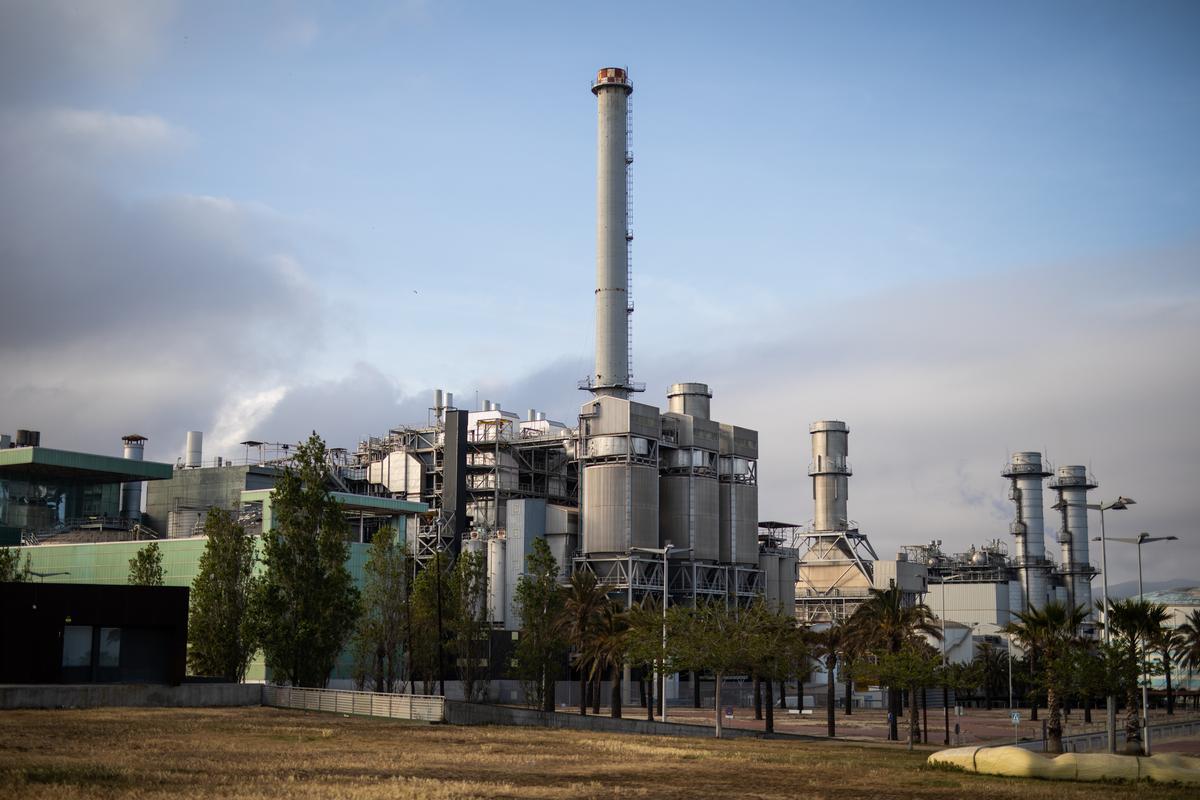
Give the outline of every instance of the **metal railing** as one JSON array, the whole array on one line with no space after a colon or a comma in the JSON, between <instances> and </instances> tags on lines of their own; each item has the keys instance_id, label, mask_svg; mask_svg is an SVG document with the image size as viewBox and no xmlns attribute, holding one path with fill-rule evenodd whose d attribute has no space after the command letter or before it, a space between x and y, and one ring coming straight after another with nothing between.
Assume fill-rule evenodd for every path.
<instances>
[{"instance_id":1,"label":"metal railing","mask_svg":"<svg viewBox=\"0 0 1200 800\"><path fill-rule=\"evenodd\" d=\"M263 704L273 707L424 721L440 722L445 720L444 697L431 695L397 694L275 686L267 684L263 688Z\"/></svg>"}]
</instances>

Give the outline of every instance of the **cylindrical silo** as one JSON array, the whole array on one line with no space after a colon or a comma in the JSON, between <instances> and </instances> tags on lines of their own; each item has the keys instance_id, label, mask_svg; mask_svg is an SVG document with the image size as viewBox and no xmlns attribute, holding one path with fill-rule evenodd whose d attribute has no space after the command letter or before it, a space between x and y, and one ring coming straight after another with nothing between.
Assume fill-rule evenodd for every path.
<instances>
[{"instance_id":1,"label":"cylindrical silo","mask_svg":"<svg viewBox=\"0 0 1200 800\"><path fill-rule=\"evenodd\" d=\"M818 531L833 531L846 530L848 526L847 499L848 491L848 477L852 474L848 461L848 426L843 421L826 420L813 423L810 427L812 450L812 462L808 468L813 481L814 517L814 529Z\"/></svg>"},{"instance_id":2,"label":"cylindrical silo","mask_svg":"<svg viewBox=\"0 0 1200 800\"><path fill-rule=\"evenodd\" d=\"M669 542L677 548L692 547L691 559L702 561L716 561L720 558L719 485L715 475L702 475L690 473L664 474L660 481L659 515L660 523L660 547Z\"/></svg>"},{"instance_id":3,"label":"cylindrical silo","mask_svg":"<svg viewBox=\"0 0 1200 800\"><path fill-rule=\"evenodd\" d=\"M757 530L758 526L758 486L753 484L734 482L721 482L720 487L720 561L725 563L758 564Z\"/></svg>"},{"instance_id":4,"label":"cylindrical silo","mask_svg":"<svg viewBox=\"0 0 1200 800\"><path fill-rule=\"evenodd\" d=\"M1090 612L1092 608L1091 577L1087 507L1087 492L1098 485L1088 473L1086 466L1072 465L1058 467L1051 485L1058 493L1062 523L1060 533L1063 569L1070 586L1070 602Z\"/></svg>"},{"instance_id":5,"label":"cylindrical silo","mask_svg":"<svg viewBox=\"0 0 1200 800\"><path fill-rule=\"evenodd\" d=\"M710 419L710 402L712 394L707 384L694 382L674 383L668 392L669 411L673 413L686 414L706 420Z\"/></svg>"},{"instance_id":6,"label":"cylindrical silo","mask_svg":"<svg viewBox=\"0 0 1200 800\"><path fill-rule=\"evenodd\" d=\"M487 599L489 621L501 625L505 624L506 564L505 555L506 539L497 537L487 540Z\"/></svg>"},{"instance_id":7,"label":"cylindrical silo","mask_svg":"<svg viewBox=\"0 0 1200 800\"><path fill-rule=\"evenodd\" d=\"M124 519L138 520L141 516L141 482L134 482L122 483L121 515ZM130 460L142 461L144 454L144 444L146 437L136 434L130 434L123 437L123 458Z\"/></svg>"},{"instance_id":8,"label":"cylindrical silo","mask_svg":"<svg viewBox=\"0 0 1200 800\"><path fill-rule=\"evenodd\" d=\"M1013 483L1010 496L1014 503L1016 517L1010 529L1016 540L1015 558L1023 589L1023 602L1015 610L1043 607L1047 601L1049 565L1045 556L1044 523L1042 481L1051 474L1043 468L1040 452L1015 452L1002 474Z\"/></svg>"},{"instance_id":9,"label":"cylindrical silo","mask_svg":"<svg viewBox=\"0 0 1200 800\"><path fill-rule=\"evenodd\" d=\"M186 447L185 466L189 468L197 468L202 466L202 453L203 435L201 431L188 431L186 437Z\"/></svg>"},{"instance_id":10,"label":"cylindrical silo","mask_svg":"<svg viewBox=\"0 0 1200 800\"><path fill-rule=\"evenodd\" d=\"M720 562L750 565L758 565L758 496L757 473L758 439L757 431L723 423L719 425L719 515Z\"/></svg>"},{"instance_id":11,"label":"cylindrical silo","mask_svg":"<svg viewBox=\"0 0 1200 800\"><path fill-rule=\"evenodd\" d=\"M633 87L624 68L600 68L592 88L598 103L597 192L596 311L595 370L590 382L596 394L627 398L630 388L630 367L628 333L630 307L628 273L629 242L632 237L628 216L628 167L632 160L627 141L628 101Z\"/></svg>"},{"instance_id":12,"label":"cylindrical silo","mask_svg":"<svg viewBox=\"0 0 1200 800\"><path fill-rule=\"evenodd\" d=\"M626 553L633 547L653 548L658 546L658 524L659 480L657 467L623 462L590 464L582 471L582 493L583 551L588 554L607 554Z\"/></svg>"}]
</instances>

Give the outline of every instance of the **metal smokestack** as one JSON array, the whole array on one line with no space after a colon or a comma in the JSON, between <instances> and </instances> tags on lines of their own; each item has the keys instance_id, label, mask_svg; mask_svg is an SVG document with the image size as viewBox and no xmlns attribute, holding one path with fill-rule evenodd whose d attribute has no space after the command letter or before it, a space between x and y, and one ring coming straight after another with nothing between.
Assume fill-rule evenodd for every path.
<instances>
[{"instance_id":1,"label":"metal smokestack","mask_svg":"<svg viewBox=\"0 0 1200 800\"><path fill-rule=\"evenodd\" d=\"M707 384L694 382L673 383L667 393L670 412L689 415L707 420L710 419L710 402L712 393Z\"/></svg>"},{"instance_id":2,"label":"metal smokestack","mask_svg":"<svg viewBox=\"0 0 1200 800\"><path fill-rule=\"evenodd\" d=\"M185 467L190 468L198 468L202 466L202 453L203 433L199 431L187 431L186 444Z\"/></svg>"},{"instance_id":3,"label":"metal smokestack","mask_svg":"<svg viewBox=\"0 0 1200 800\"><path fill-rule=\"evenodd\" d=\"M1021 603L1016 612L1042 608L1047 602L1049 566L1045 556L1043 499L1043 481L1052 474L1043 467L1041 454L1033 451L1015 452L1001 474L1011 481L1010 499L1014 502L1015 520L1009 528L1015 539L1015 558L1021 580Z\"/></svg>"},{"instance_id":4,"label":"metal smokestack","mask_svg":"<svg viewBox=\"0 0 1200 800\"><path fill-rule=\"evenodd\" d=\"M814 513L814 529L818 531L845 531L849 526L847 509L848 479L852 472L848 460L848 426L843 421L825 420L812 423L810 429L813 459L808 469L813 481Z\"/></svg>"},{"instance_id":5,"label":"metal smokestack","mask_svg":"<svg viewBox=\"0 0 1200 800\"><path fill-rule=\"evenodd\" d=\"M625 69L611 67L600 69L591 89L598 101L596 303L595 371L587 383L595 394L627 398L631 390L629 344L629 315L632 311L629 294L629 246L632 238L628 210L628 170L633 158L628 146L628 99L633 89Z\"/></svg>"},{"instance_id":6,"label":"metal smokestack","mask_svg":"<svg viewBox=\"0 0 1200 800\"><path fill-rule=\"evenodd\" d=\"M141 516L141 482L131 482L122 484L121 514L125 519L138 520ZM122 437L124 459L143 461L145 437L138 434L130 434Z\"/></svg>"},{"instance_id":7,"label":"metal smokestack","mask_svg":"<svg viewBox=\"0 0 1200 800\"><path fill-rule=\"evenodd\" d=\"M1088 491L1097 487L1097 483L1083 465L1059 466L1055 476L1051 478L1050 487L1058 492L1058 504L1054 507L1061 512L1061 524L1059 535L1062 557L1062 569L1068 590L1068 600L1074 606L1082 605L1087 612L1092 610L1091 580L1094 574L1089 561L1089 535L1086 503Z\"/></svg>"}]
</instances>

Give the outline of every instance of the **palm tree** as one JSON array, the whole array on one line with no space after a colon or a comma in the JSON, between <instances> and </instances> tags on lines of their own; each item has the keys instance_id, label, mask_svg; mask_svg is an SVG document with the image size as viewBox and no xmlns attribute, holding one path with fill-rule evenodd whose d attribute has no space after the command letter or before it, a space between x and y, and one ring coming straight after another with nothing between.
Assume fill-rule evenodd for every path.
<instances>
[{"instance_id":1,"label":"palm tree","mask_svg":"<svg viewBox=\"0 0 1200 800\"><path fill-rule=\"evenodd\" d=\"M991 710L993 706L993 698L997 688L1000 684L1006 668L1006 654L990 642L984 642L980 644L974 660L979 666L982 676L983 687L985 695L985 704L987 709Z\"/></svg>"},{"instance_id":2,"label":"palm tree","mask_svg":"<svg viewBox=\"0 0 1200 800\"><path fill-rule=\"evenodd\" d=\"M565 597L559 622L560 630L573 647L572 661L579 674L580 692L580 715L587 715L587 677L591 666L585 657L587 644L596 631L602 609L607 600L606 591L599 584L595 574L589 571L579 571L572 575Z\"/></svg>"},{"instance_id":3,"label":"palm tree","mask_svg":"<svg viewBox=\"0 0 1200 800\"><path fill-rule=\"evenodd\" d=\"M1189 673L1189 684L1191 675L1200 669L1200 610L1194 610L1189 613L1184 622L1177 630L1180 639L1175 651L1175 655L1181 667Z\"/></svg>"},{"instance_id":4,"label":"palm tree","mask_svg":"<svg viewBox=\"0 0 1200 800\"><path fill-rule=\"evenodd\" d=\"M844 713L848 716L852 715L853 701L853 683L855 669L864 654L864 650L862 644L855 635L851 627L846 626L846 634L843 638L840 661L844 686Z\"/></svg>"},{"instance_id":5,"label":"palm tree","mask_svg":"<svg viewBox=\"0 0 1200 800\"><path fill-rule=\"evenodd\" d=\"M1142 662L1147 648L1158 630L1165 624L1167 617L1165 606L1148 602L1139 598L1109 601L1108 617L1112 632L1117 635L1126 648L1129 662L1124 682L1126 686L1126 753L1135 754L1141 750L1141 735L1138 698L1139 674L1145 671Z\"/></svg>"},{"instance_id":6,"label":"palm tree","mask_svg":"<svg viewBox=\"0 0 1200 800\"><path fill-rule=\"evenodd\" d=\"M839 661L847 647L848 642L853 639L852 632L846 623L833 620L828 628L813 633L812 637L816 647L816 655L821 659L827 673L827 735L832 738L836 736L835 710L836 702L836 689L835 674Z\"/></svg>"},{"instance_id":7,"label":"palm tree","mask_svg":"<svg viewBox=\"0 0 1200 800\"><path fill-rule=\"evenodd\" d=\"M591 666L592 677L599 677L606 669L610 672L611 688L610 698L611 717L622 718L621 697L621 671L624 665L628 642L629 620L627 612L616 602L610 601L602 606L594 634L585 648L586 659Z\"/></svg>"},{"instance_id":8,"label":"palm tree","mask_svg":"<svg viewBox=\"0 0 1200 800\"><path fill-rule=\"evenodd\" d=\"M1173 715L1175 705L1172 678L1172 661L1183 639L1182 635L1178 629L1163 625L1152 639L1152 643L1160 655L1164 671L1168 715Z\"/></svg>"},{"instance_id":9,"label":"palm tree","mask_svg":"<svg viewBox=\"0 0 1200 800\"><path fill-rule=\"evenodd\" d=\"M940 640L941 632L929 607L923 603L906 604L904 595L899 588L893 586L885 590L870 588L870 597L857 609L849 622L853 636L867 649L880 650L893 655L900 653L906 642L917 636L924 634ZM889 739L898 740L898 721L900 701L899 688L889 686Z\"/></svg>"},{"instance_id":10,"label":"palm tree","mask_svg":"<svg viewBox=\"0 0 1200 800\"><path fill-rule=\"evenodd\" d=\"M1189 612L1183 624L1177 629L1181 636L1181 640L1177 650L1177 657L1181 665L1192 672L1200 670L1200 609Z\"/></svg>"},{"instance_id":11,"label":"palm tree","mask_svg":"<svg viewBox=\"0 0 1200 800\"><path fill-rule=\"evenodd\" d=\"M1070 608L1059 602L1051 602L1040 608L1034 608L1014 614L1018 620L1005 626L1005 630L1016 639L1031 657L1035 654L1042 664L1042 678L1046 692L1048 717L1047 726L1047 752L1062 753L1062 700L1065 693L1065 673L1068 667L1063 660L1078 640L1078 630L1087 615L1082 606Z\"/></svg>"}]
</instances>

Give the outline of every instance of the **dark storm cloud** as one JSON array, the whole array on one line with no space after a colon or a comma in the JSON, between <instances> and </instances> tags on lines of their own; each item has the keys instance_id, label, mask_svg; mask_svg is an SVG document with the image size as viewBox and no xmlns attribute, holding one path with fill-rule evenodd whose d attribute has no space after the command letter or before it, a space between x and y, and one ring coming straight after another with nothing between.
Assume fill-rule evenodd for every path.
<instances>
[{"instance_id":1,"label":"dark storm cloud","mask_svg":"<svg viewBox=\"0 0 1200 800\"><path fill-rule=\"evenodd\" d=\"M0 20L0 269L0 431L21 427L42 429L48 445L113 453L120 434L135 431L151 437L147 457L173 455L185 429L208 425L215 410L246 386L274 385L279 374L295 370L297 353L319 350L323 302L311 286L306 269L287 244L293 232L279 215L226 198L182 194L163 196L130 195L128 187L147 171L186 152L191 136L157 115L74 108L59 101L70 87L136 72L156 52L169 7L160 3L5 3Z\"/></svg>"},{"instance_id":2,"label":"dark storm cloud","mask_svg":"<svg viewBox=\"0 0 1200 800\"><path fill-rule=\"evenodd\" d=\"M75 0L5 0L0 6L0 98L7 100L39 99L49 92L83 81L104 81L132 77L160 50L160 34L173 15L175 3L164 0L107 0L103 2L79 2Z\"/></svg>"}]
</instances>

